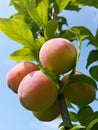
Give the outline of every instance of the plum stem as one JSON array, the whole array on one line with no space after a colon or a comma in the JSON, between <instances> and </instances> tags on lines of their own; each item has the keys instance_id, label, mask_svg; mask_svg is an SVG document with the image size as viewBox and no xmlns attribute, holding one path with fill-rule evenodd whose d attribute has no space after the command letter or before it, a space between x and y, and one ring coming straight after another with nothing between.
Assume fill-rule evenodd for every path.
<instances>
[{"instance_id":1,"label":"plum stem","mask_svg":"<svg viewBox=\"0 0 98 130\"><path fill-rule=\"evenodd\" d=\"M58 95L58 97L60 109L61 114L63 122L67 123L71 126L65 126L64 127L65 130L69 130L70 128L71 127L72 127L72 125L68 111L66 103L65 98L63 94L59 94L61 95Z\"/></svg>"}]
</instances>

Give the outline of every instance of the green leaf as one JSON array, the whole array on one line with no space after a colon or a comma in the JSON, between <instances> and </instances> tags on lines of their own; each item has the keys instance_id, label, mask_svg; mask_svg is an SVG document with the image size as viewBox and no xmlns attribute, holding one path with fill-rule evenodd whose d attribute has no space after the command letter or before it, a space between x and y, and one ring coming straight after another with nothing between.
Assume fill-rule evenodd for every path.
<instances>
[{"instance_id":1,"label":"green leaf","mask_svg":"<svg viewBox=\"0 0 98 130\"><path fill-rule=\"evenodd\" d=\"M59 129L61 130L66 130L63 128L63 127Z\"/></svg>"},{"instance_id":2,"label":"green leaf","mask_svg":"<svg viewBox=\"0 0 98 130\"><path fill-rule=\"evenodd\" d=\"M62 36L62 37L67 38L70 40L77 40L77 36L79 36L81 40L89 39L90 36L92 36L92 32L91 34L90 30L83 26L75 26L71 28L70 27L67 31L66 29L65 32Z\"/></svg>"},{"instance_id":3,"label":"green leaf","mask_svg":"<svg viewBox=\"0 0 98 130\"><path fill-rule=\"evenodd\" d=\"M77 122L78 120L78 118L77 113L70 111L69 110L69 115L71 119L72 122Z\"/></svg>"},{"instance_id":4,"label":"green leaf","mask_svg":"<svg viewBox=\"0 0 98 130\"><path fill-rule=\"evenodd\" d=\"M98 61L98 50L92 50L89 54L87 61L86 69L87 67L88 69L88 66L92 63L96 61Z\"/></svg>"},{"instance_id":5,"label":"green leaf","mask_svg":"<svg viewBox=\"0 0 98 130\"><path fill-rule=\"evenodd\" d=\"M94 111L96 112L93 112L91 119L91 121L96 120L94 119L98 119L98 111Z\"/></svg>"},{"instance_id":6,"label":"green leaf","mask_svg":"<svg viewBox=\"0 0 98 130\"><path fill-rule=\"evenodd\" d=\"M40 49L45 42L46 41L44 37L39 37L36 41L36 43L38 51L40 51Z\"/></svg>"},{"instance_id":7,"label":"green leaf","mask_svg":"<svg viewBox=\"0 0 98 130\"><path fill-rule=\"evenodd\" d=\"M32 0L24 0L24 3L26 8L28 12L31 17L35 22L36 23L40 26L42 26L44 29L44 27L47 23L48 19L48 11L49 1L47 0L38 0L40 1Z\"/></svg>"},{"instance_id":8,"label":"green leaf","mask_svg":"<svg viewBox=\"0 0 98 130\"><path fill-rule=\"evenodd\" d=\"M58 25L58 21L56 20L52 20L48 22L45 28L44 33L44 34L47 39L51 39L51 38L55 37L56 32Z\"/></svg>"},{"instance_id":9,"label":"green leaf","mask_svg":"<svg viewBox=\"0 0 98 130\"><path fill-rule=\"evenodd\" d=\"M11 18L19 20L25 23L26 23L25 20L25 19L28 20L28 17L25 16L19 13L15 14L14 13L11 17Z\"/></svg>"},{"instance_id":10,"label":"green leaf","mask_svg":"<svg viewBox=\"0 0 98 130\"><path fill-rule=\"evenodd\" d=\"M39 29L38 25L28 16L25 16L19 13L12 15L12 18L19 20L27 24L32 32L33 34L34 39L37 39L39 35L38 33Z\"/></svg>"},{"instance_id":11,"label":"green leaf","mask_svg":"<svg viewBox=\"0 0 98 130\"><path fill-rule=\"evenodd\" d=\"M97 130L98 128L98 118L90 122L86 129L87 130Z\"/></svg>"},{"instance_id":12,"label":"green leaf","mask_svg":"<svg viewBox=\"0 0 98 130\"><path fill-rule=\"evenodd\" d=\"M79 11L81 9L80 6L78 6L74 4L70 1L68 5L67 5L65 9L68 10L75 11Z\"/></svg>"},{"instance_id":13,"label":"green leaf","mask_svg":"<svg viewBox=\"0 0 98 130\"><path fill-rule=\"evenodd\" d=\"M55 8L57 13L59 13L68 5L71 0L55 0L54 3Z\"/></svg>"},{"instance_id":14,"label":"green leaf","mask_svg":"<svg viewBox=\"0 0 98 130\"><path fill-rule=\"evenodd\" d=\"M28 15L27 11L24 5L23 0L11 0L10 5L15 7L15 8L19 13L24 15Z\"/></svg>"},{"instance_id":15,"label":"green leaf","mask_svg":"<svg viewBox=\"0 0 98 130\"><path fill-rule=\"evenodd\" d=\"M10 0L9 6L12 6L13 4L13 0Z\"/></svg>"},{"instance_id":16,"label":"green leaf","mask_svg":"<svg viewBox=\"0 0 98 130\"><path fill-rule=\"evenodd\" d=\"M27 10L27 11L31 17L35 22L36 23L39 25L43 26L43 24L39 15L36 8L36 0L24 0L24 4Z\"/></svg>"},{"instance_id":17,"label":"green leaf","mask_svg":"<svg viewBox=\"0 0 98 130\"><path fill-rule=\"evenodd\" d=\"M61 36L63 38L69 39L71 41L76 40L76 35L72 32L68 30L67 30L63 31L63 32Z\"/></svg>"},{"instance_id":18,"label":"green leaf","mask_svg":"<svg viewBox=\"0 0 98 130\"><path fill-rule=\"evenodd\" d=\"M71 102L66 99L66 103L68 108L71 108L75 110L75 108L72 104Z\"/></svg>"},{"instance_id":19,"label":"green leaf","mask_svg":"<svg viewBox=\"0 0 98 130\"><path fill-rule=\"evenodd\" d=\"M59 26L63 27L61 26L63 25L68 25L67 20L65 17L61 16L57 16L57 18Z\"/></svg>"},{"instance_id":20,"label":"green leaf","mask_svg":"<svg viewBox=\"0 0 98 130\"><path fill-rule=\"evenodd\" d=\"M37 10L40 17L43 22L44 25L46 25L48 21L48 10L49 4L49 0L37 0L35 1L39 1L37 6Z\"/></svg>"},{"instance_id":21,"label":"green leaf","mask_svg":"<svg viewBox=\"0 0 98 130\"><path fill-rule=\"evenodd\" d=\"M59 77L48 67L43 67L41 66L40 68L45 75L56 84L57 88L60 89L59 81Z\"/></svg>"},{"instance_id":22,"label":"green leaf","mask_svg":"<svg viewBox=\"0 0 98 130\"><path fill-rule=\"evenodd\" d=\"M73 32L76 36L79 35L81 39L81 40L85 40L86 39L90 37L88 36L92 36L92 32L91 34L90 30L83 26L75 26L71 28L70 27L69 31Z\"/></svg>"},{"instance_id":23,"label":"green leaf","mask_svg":"<svg viewBox=\"0 0 98 130\"><path fill-rule=\"evenodd\" d=\"M73 7L73 10L78 10L76 9L80 7L83 6L93 6L97 8L98 8L98 1L96 0L70 0L72 1L68 4L70 5L69 8L70 11L70 7ZM75 8L76 6L77 8Z\"/></svg>"},{"instance_id":24,"label":"green leaf","mask_svg":"<svg viewBox=\"0 0 98 130\"><path fill-rule=\"evenodd\" d=\"M90 123L93 113L93 111L91 107L89 106L85 106L81 108L80 109L78 112L78 119L81 124L82 125L86 126Z\"/></svg>"},{"instance_id":25,"label":"green leaf","mask_svg":"<svg viewBox=\"0 0 98 130\"><path fill-rule=\"evenodd\" d=\"M34 41L32 33L27 24L26 24L20 20L14 19L0 18L0 31L1 31L11 39L17 42L22 44L27 47L31 47L31 48L35 45L33 43Z\"/></svg>"},{"instance_id":26,"label":"green leaf","mask_svg":"<svg viewBox=\"0 0 98 130\"><path fill-rule=\"evenodd\" d=\"M78 130L83 129L83 130L87 127L80 125L76 125L74 126L70 129L68 130Z\"/></svg>"},{"instance_id":27,"label":"green leaf","mask_svg":"<svg viewBox=\"0 0 98 130\"><path fill-rule=\"evenodd\" d=\"M33 20L31 20L30 25L31 30L33 33L34 39L37 39L39 35L39 29L40 31L38 24L37 26L37 22L36 24Z\"/></svg>"},{"instance_id":28,"label":"green leaf","mask_svg":"<svg viewBox=\"0 0 98 130\"><path fill-rule=\"evenodd\" d=\"M86 75L82 74L84 75L76 75L71 78L67 85L71 83L82 83L83 84L84 83L92 85L94 87L96 88L94 89L97 89L97 85L95 81L90 77Z\"/></svg>"},{"instance_id":29,"label":"green leaf","mask_svg":"<svg viewBox=\"0 0 98 130\"><path fill-rule=\"evenodd\" d=\"M98 111L96 111L93 113L92 120L97 119L98 119Z\"/></svg>"},{"instance_id":30,"label":"green leaf","mask_svg":"<svg viewBox=\"0 0 98 130\"><path fill-rule=\"evenodd\" d=\"M91 129L92 130L98 130L98 122L96 123L95 123Z\"/></svg>"},{"instance_id":31,"label":"green leaf","mask_svg":"<svg viewBox=\"0 0 98 130\"><path fill-rule=\"evenodd\" d=\"M92 77L97 81L98 81L98 65L94 66L92 66L89 71Z\"/></svg>"},{"instance_id":32,"label":"green leaf","mask_svg":"<svg viewBox=\"0 0 98 130\"><path fill-rule=\"evenodd\" d=\"M98 1L92 0L85 0L87 1L83 0L76 0L74 1L72 0L74 4L79 6L84 5L93 6L98 7ZM97 5L96 6L96 4L97 4Z\"/></svg>"},{"instance_id":33,"label":"green leaf","mask_svg":"<svg viewBox=\"0 0 98 130\"><path fill-rule=\"evenodd\" d=\"M18 50L17 50L11 54L10 53L10 58L13 60L15 60L19 62L22 61L26 61L35 60L35 58L33 52L29 49L31 48L23 48Z\"/></svg>"},{"instance_id":34,"label":"green leaf","mask_svg":"<svg viewBox=\"0 0 98 130\"><path fill-rule=\"evenodd\" d=\"M72 125L68 122L62 122L59 126L59 128L63 126L67 127L68 128L72 128Z\"/></svg>"},{"instance_id":35,"label":"green leaf","mask_svg":"<svg viewBox=\"0 0 98 130\"><path fill-rule=\"evenodd\" d=\"M89 40L90 40L89 44L94 45L98 50L98 28L95 36L91 36Z\"/></svg>"}]
</instances>

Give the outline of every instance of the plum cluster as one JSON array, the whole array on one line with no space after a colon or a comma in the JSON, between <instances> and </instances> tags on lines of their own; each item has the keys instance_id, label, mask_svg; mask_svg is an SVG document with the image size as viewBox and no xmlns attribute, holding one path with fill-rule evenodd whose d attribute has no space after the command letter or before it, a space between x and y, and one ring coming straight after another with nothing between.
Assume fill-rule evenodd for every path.
<instances>
[{"instance_id":1,"label":"plum cluster","mask_svg":"<svg viewBox=\"0 0 98 130\"><path fill-rule=\"evenodd\" d=\"M8 86L16 93L18 93L18 96L21 103L24 107L32 112L39 120L44 121L50 121L56 118L60 113L58 99L57 101L58 90L56 86L53 81L52 81L40 70L39 70L38 66L31 62L23 62L19 63L15 66L7 73L7 78L6 76Z\"/></svg>"},{"instance_id":2,"label":"plum cluster","mask_svg":"<svg viewBox=\"0 0 98 130\"><path fill-rule=\"evenodd\" d=\"M57 87L55 83L50 79L41 71L37 65L32 62L28 62L27 61L19 63L10 70L7 74L6 80L9 87L11 89L16 93L18 94L19 100L22 105L27 109L31 111L36 118L42 121L50 121L56 118L60 113L59 103L58 99L58 95L60 91ZM74 68L76 64L77 52L75 48L72 43L68 40L63 38L55 38L45 42L41 48L39 54L39 58L42 65L42 66L46 67L50 67L52 71L53 71L58 75L60 75L66 73L70 71ZM63 88L64 86L63 92L62 92L66 98L67 99L73 103L77 104L78 105L86 105L93 101L95 98L95 89L92 85L75 83L71 83L65 87L64 87L67 81L68 82L70 73L61 79L59 79ZM82 75L82 73L78 72L77 71L75 75Z\"/></svg>"}]
</instances>

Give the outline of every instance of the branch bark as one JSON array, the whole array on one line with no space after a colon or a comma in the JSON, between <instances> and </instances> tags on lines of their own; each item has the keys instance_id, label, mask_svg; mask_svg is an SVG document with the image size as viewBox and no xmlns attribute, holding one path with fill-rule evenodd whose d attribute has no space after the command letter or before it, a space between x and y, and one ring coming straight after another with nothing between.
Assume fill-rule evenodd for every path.
<instances>
[{"instance_id":1,"label":"branch bark","mask_svg":"<svg viewBox=\"0 0 98 130\"><path fill-rule=\"evenodd\" d=\"M63 122L67 122L71 125L69 126L72 126L70 118L67 107L65 100L65 98L63 94L59 94L61 95L58 95L59 104L62 118ZM65 130L69 130L70 128L71 127L64 126L64 128Z\"/></svg>"}]
</instances>

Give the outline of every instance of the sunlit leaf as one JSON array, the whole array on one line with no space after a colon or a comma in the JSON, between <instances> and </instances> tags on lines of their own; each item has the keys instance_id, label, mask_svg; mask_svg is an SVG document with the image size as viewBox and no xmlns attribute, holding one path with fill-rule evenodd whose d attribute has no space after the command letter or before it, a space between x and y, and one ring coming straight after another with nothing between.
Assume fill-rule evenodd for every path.
<instances>
[{"instance_id":1,"label":"sunlit leaf","mask_svg":"<svg viewBox=\"0 0 98 130\"><path fill-rule=\"evenodd\" d=\"M67 6L70 1L71 0L54 0L54 4L56 9L56 12L59 13Z\"/></svg>"},{"instance_id":2,"label":"sunlit leaf","mask_svg":"<svg viewBox=\"0 0 98 130\"><path fill-rule=\"evenodd\" d=\"M90 37L88 36L92 36L92 32L91 34L90 30L83 26L75 26L71 28L70 27L69 31L73 32L76 36L79 35L81 39L81 40L85 40L86 39Z\"/></svg>"},{"instance_id":3,"label":"sunlit leaf","mask_svg":"<svg viewBox=\"0 0 98 130\"><path fill-rule=\"evenodd\" d=\"M92 130L97 130L98 128L98 122L96 123L95 123L91 129Z\"/></svg>"},{"instance_id":4,"label":"sunlit leaf","mask_svg":"<svg viewBox=\"0 0 98 130\"><path fill-rule=\"evenodd\" d=\"M48 39L55 37L56 32L58 25L58 21L56 20L52 20L48 22L45 28L44 33L45 37Z\"/></svg>"},{"instance_id":5,"label":"sunlit leaf","mask_svg":"<svg viewBox=\"0 0 98 130\"><path fill-rule=\"evenodd\" d=\"M92 66L89 71L92 77L97 81L98 81L98 65L94 66Z\"/></svg>"},{"instance_id":6,"label":"sunlit leaf","mask_svg":"<svg viewBox=\"0 0 98 130\"><path fill-rule=\"evenodd\" d=\"M72 122L77 122L78 120L78 118L77 113L70 111L69 110L69 115Z\"/></svg>"},{"instance_id":7,"label":"sunlit leaf","mask_svg":"<svg viewBox=\"0 0 98 130\"><path fill-rule=\"evenodd\" d=\"M63 127L61 128L59 129L61 130L65 130L65 128Z\"/></svg>"},{"instance_id":8,"label":"sunlit leaf","mask_svg":"<svg viewBox=\"0 0 98 130\"><path fill-rule=\"evenodd\" d=\"M71 28L70 27L67 31L66 29L65 32L62 36L62 37L67 38L70 40L77 40L77 36L79 36L81 40L89 39L90 36L92 36L92 32L91 34L90 30L83 26L75 26Z\"/></svg>"},{"instance_id":9,"label":"sunlit leaf","mask_svg":"<svg viewBox=\"0 0 98 130\"><path fill-rule=\"evenodd\" d=\"M62 122L59 126L59 128L63 126L67 127L68 128L72 128L72 124L71 124L68 122Z\"/></svg>"},{"instance_id":10,"label":"sunlit leaf","mask_svg":"<svg viewBox=\"0 0 98 130\"><path fill-rule=\"evenodd\" d=\"M32 19L40 26L42 26L44 29L44 27L46 24L48 20L48 11L49 1L47 0L40 0L36 2L36 0L24 0L24 3L27 10Z\"/></svg>"},{"instance_id":11,"label":"sunlit leaf","mask_svg":"<svg viewBox=\"0 0 98 130\"><path fill-rule=\"evenodd\" d=\"M40 49L45 42L46 41L44 37L39 37L36 41L37 48L40 52Z\"/></svg>"},{"instance_id":12,"label":"sunlit leaf","mask_svg":"<svg viewBox=\"0 0 98 130\"><path fill-rule=\"evenodd\" d=\"M28 18L19 13L15 14L14 13L11 17L14 19L21 20L19 21L25 22L25 19L29 19Z\"/></svg>"},{"instance_id":13,"label":"sunlit leaf","mask_svg":"<svg viewBox=\"0 0 98 130\"><path fill-rule=\"evenodd\" d=\"M87 123L88 125L91 120L93 113L93 111L91 107L89 106L85 106L81 108L78 113L78 119L81 124L82 125L87 126Z\"/></svg>"},{"instance_id":14,"label":"sunlit leaf","mask_svg":"<svg viewBox=\"0 0 98 130\"><path fill-rule=\"evenodd\" d=\"M45 75L55 83L58 89L60 89L59 82L59 77L48 67L42 67L40 68Z\"/></svg>"},{"instance_id":15,"label":"sunlit leaf","mask_svg":"<svg viewBox=\"0 0 98 130\"><path fill-rule=\"evenodd\" d=\"M24 45L25 46L33 48L31 47L33 47L33 43L34 41L32 33L27 24L26 24L20 20L14 19L0 18L0 31L1 31L11 39L19 43Z\"/></svg>"},{"instance_id":16,"label":"sunlit leaf","mask_svg":"<svg viewBox=\"0 0 98 130\"><path fill-rule=\"evenodd\" d=\"M87 130L97 130L98 128L98 118L90 122L86 129Z\"/></svg>"},{"instance_id":17,"label":"sunlit leaf","mask_svg":"<svg viewBox=\"0 0 98 130\"><path fill-rule=\"evenodd\" d=\"M38 38L38 37L39 33L38 35L39 27L37 24L38 23L36 23L28 16L23 15L19 13L16 14L12 15L11 17L15 19L19 20L27 24L32 32L33 34L34 39Z\"/></svg>"},{"instance_id":18,"label":"sunlit leaf","mask_svg":"<svg viewBox=\"0 0 98 130\"><path fill-rule=\"evenodd\" d=\"M92 63L96 61L98 61L98 50L92 50L89 54L87 61L86 69L91 63Z\"/></svg>"},{"instance_id":19,"label":"sunlit leaf","mask_svg":"<svg viewBox=\"0 0 98 130\"><path fill-rule=\"evenodd\" d=\"M38 13L36 7L36 0L24 0L24 4L27 10L27 11L31 17L35 22L36 23L39 25L40 25L44 26Z\"/></svg>"},{"instance_id":20,"label":"sunlit leaf","mask_svg":"<svg viewBox=\"0 0 98 130\"><path fill-rule=\"evenodd\" d=\"M10 5L12 6L13 5L17 11L21 14L26 15L28 14L23 2L23 0L11 0Z\"/></svg>"},{"instance_id":21,"label":"sunlit leaf","mask_svg":"<svg viewBox=\"0 0 98 130\"><path fill-rule=\"evenodd\" d=\"M83 130L87 127L80 125L76 125L74 126L70 129L68 130L78 130L83 129Z\"/></svg>"},{"instance_id":22,"label":"sunlit leaf","mask_svg":"<svg viewBox=\"0 0 98 130\"><path fill-rule=\"evenodd\" d=\"M31 48L23 48L18 50L17 50L11 54L10 53L10 58L13 60L15 60L19 62L20 61L28 61L35 60L35 58L33 52L29 49Z\"/></svg>"},{"instance_id":23,"label":"sunlit leaf","mask_svg":"<svg viewBox=\"0 0 98 130\"><path fill-rule=\"evenodd\" d=\"M35 1L39 1L37 6L37 10L40 17L43 22L44 25L46 25L48 21L48 10L49 4L49 0L37 0Z\"/></svg>"},{"instance_id":24,"label":"sunlit leaf","mask_svg":"<svg viewBox=\"0 0 98 130\"><path fill-rule=\"evenodd\" d=\"M68 31L70 30L67 30L63 31L61 38L62 37L68 39L71 41L76 40L76 35L72 32Z\"/></svg>"}]
</instances>

